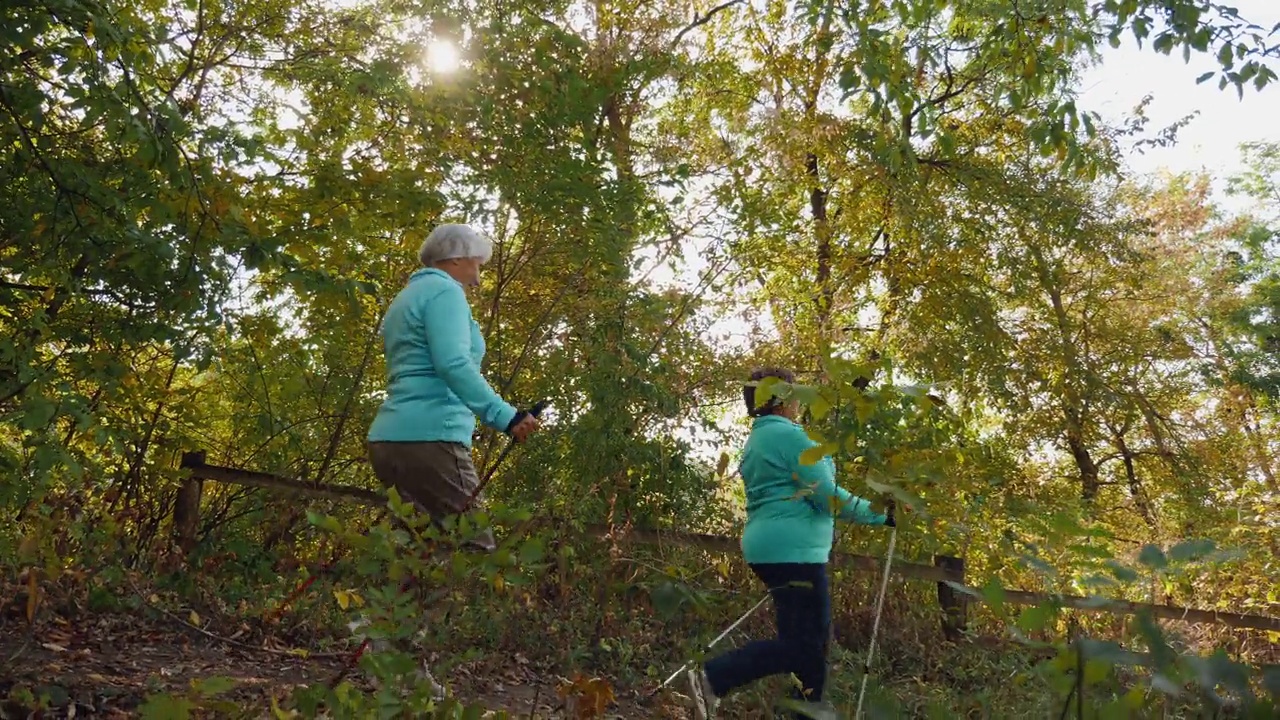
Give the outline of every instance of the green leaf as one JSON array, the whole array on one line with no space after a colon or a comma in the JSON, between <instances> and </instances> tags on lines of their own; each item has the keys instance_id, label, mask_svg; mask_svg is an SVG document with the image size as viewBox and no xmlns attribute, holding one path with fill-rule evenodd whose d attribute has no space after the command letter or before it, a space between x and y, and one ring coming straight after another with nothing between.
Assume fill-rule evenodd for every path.
<instances>
[{"instance_id":1,"label":"green leaf","mask_svg":"<svg viewBox=\"0 0 1280 720\"><path fill-rule=\"evenodd\" d=\"M1213 552L1216 546L1212 540L1206 539L1192 539L1181 542L1169 549L1167 556L1170 561L1182 562L1199 559Z\"/></svg>"},{"instance_id":2,"label":"green leaf","mask_svg":"<svg viewBox=\"0 0 1280 720\"><path fill-rule=\"evenodd\" d=\"M57 410L57 406L53 401L41 396L32 396L25 406L18 423L19 427L24 430L38 430L46 427L53 420Z\"/></svg>"},{"instance_id":3,"label":"green leaf","mask_svg":"<svg viewBox=\"0 0 1280 720\"><path fill-rule=\"evenodd\" d=\"M1058 609L1050 604L1045 603L1038 605L1026 607L1020 613L1016 624L1018 628L1028 633L1042 631L1058 616Z\"/></svg>"},{"instance_id":4,"label":"green leaf","mask_svg":"<svg viewBox=\"0 0 1280 720\"><path fill-rule=\"evenodd\" d=\"M1005 601L1005 591L997 577L993 576L982 586L982 595L986 602L997 615L1002 612Z\"/></svg>"},{"instance_id":5,"label":"green leaf","mask_svg":"<svg viewBox=\"0 0 1280 720\"><path fill-rule=\"evenodd\" d=\"M1109 568L1116 579L1122 582L1133 582L1139 579L1139 574L1127 566L1113 559L1105 561L1105 565Z\"/></svg>"},{"instance_id":6,"label":"green leaf","mask_svg":"<svg viewBox=\"0 0 1280 720\"><path fill-rule=\"evenodd\" d=\"M1110 641L1102 641L1089 638L1079 638L1077 642L1087 661L1102 663L1108 667L1129 662L1132 658L1132 654L1117 643Z\"/></svg>"},{"instance_id":7,"label":"green leaf","mask_svg":"<svg viewBox=\"0 0 1280 720\"><path fill-rule=\"evenodd\" d=\"M196 709L196 705L190 700L184 697L178 697L168 694L150 695L139 708L140 717L144 720L185 720L191 717L191 712Z\"/></svg>"},{"instance_id":8,"label":"green leaf","mask_svg":"<svg viewBox=\"0 0 1280 720\"><path fill-rule=\"evenodd\" d=\"M1138 557L1138 561L1146 567L1154 569L1162 569L1167 567L1167 560L1165 555L1159 547L1151 544L1146 544L1141 550Z\"/></svg>"},{"instance_id":9,"label":"green leaf","mask_svg":"<svg viewBox=\"0 0 1280 720\"><path fill-rule=\"evenodd\" d=\"M193 679L192 684L193 690L202 695L208 697L216 696L227 692L235 688L237 683L234 679L222 676L215 676L203 679Z\"/></svg>"},{"instance_id":10,"label":"green leaf","mask_svg":"<svg viewBox=\"0 0 1280 720\"><path fill-rule=\"evenodd\" d=\"M1218 61L1224 68L1229 69L1233 66L1234 58L1233 47L1230 43L1225 43L1219 50L1217 57Z\"/></svg>"},{"instance_id":11,"label":"green leaf","mask_svg":"<svg viewBox=\"0 0 1280 720\"><path fill-rule=\"evenodd\" d=\"M1216 71L1210 71L1202 74L1196 78L1196 84L1202 84L1210 79L1215 75L1216 75Z\"/></svg>"},{"instance_id":12,"label":"green leaf","mask_svg":"<svg viewBox=\"0 0 1280 720\"><path fill-rule=\"evenodd\" d=\"M809 409L813 419L816 422L823 420L829 413L832 408L832 404L820 393L808 405Z\"/></svg>"},{"instance_id":13,"label":"green leaf","mask_svg":"<svg viewBox=\"0 0 1280 720\"><path fill-rule=\"evenodd\" d=\"M650 591L650 600L656 612L665 619L670 619L675 617L683 603L685 598L685 593L681 592L671 581L664 581Z\"/></svg>"},{"instance_id":14,"label":"green leaf","mask_svg":"<svg viewBox=\"0 0 1280 720\"><path fill-rule=\"evenodd\" d=\"M1152 677L1151 686L1155 689L1172 697L1176 697L1180 696L1182 692L1182 688L1176 683L1163 673L1154 673Z\"/></svg>"},{"instance_id":15,"label":"green leaf","mask_svg":"<svg viewBox=\"0 0 1280 720\"><path fill-rule=\"evenodd\" d=\"M976 598L982 598L984 597L982 593L975 589L959 583L949 580L944 580L943 584L947 585L957 592Z\"/></svg>"},{"instance_id":16,"label":"green leaf","mask_svg":"<svg viewBox=\"0 0 1280 720\"><path fill-rule=\"evenodd\" d=\"M754 396L754 404L757 409L764 407L775 395L780 393L778 386L781 385L785 388L787 384L779 378L775 377L767 377L757 381Z\"/></svg>"},{"instance_id":17,"label":"green leaf","mask_svg":"<svg viewBox=\"0 0 1280 720\"><path fill-rule=\"evenodd\" d=\"M325 515L313 510L307 510L307 521L316 527L334 533L342 532L342 524L332 515Z\"/></svg>"},{"instance_id":18,"label":"green leaf","mask_svg":"<svg viewBox=\"0 0 1280 720\"><path fill-rule=\"evenodd\" d=\"M927 520L931 517L922 499L896 484L879 482L869 475L864 481L868 487L879 493L890 495L898 502L899 506L907 506L914 512L918 513L923 519Z\"/></svg>"},{"instance_id":19,"label":"green leaf","mask_svg":"<svg viewBox=\"0 0 1280 720\"><path fill-rule=\"evenodd\" d=\"M1280 666L1271 666L1273 667L1264 668L1261 673L1263 686L1274 700L1280 701Z\"/></svg>"},{"instance_id":20,"label":"green leaf","mask_svg":"<svg viewBox=\"0 0 1280 720\"><path fill-rule=\"evenodd\" d=\"M519 553L519 561L521 565L531 565L539 562L545 557L545 552L542 541L537 538L528 538L521 546Z\"/></svg>"}]
</instances>

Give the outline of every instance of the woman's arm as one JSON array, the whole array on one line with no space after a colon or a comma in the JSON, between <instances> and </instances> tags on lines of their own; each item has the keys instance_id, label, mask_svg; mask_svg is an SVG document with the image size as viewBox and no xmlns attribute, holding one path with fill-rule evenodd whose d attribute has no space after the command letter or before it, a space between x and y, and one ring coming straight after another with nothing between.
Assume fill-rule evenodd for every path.
<instances>
[{"instance_id":1,"label":"woman's arm","mask_svg":"<svg viewBox=\"0 0 1280 720\"><path fill-rule=\"evenodd\" d=\"M797 429L787 453L793 460L792 470L803 486L812 490L808 500L820 511L830 512L841 520L870 525L884 525L887 516L873 511L868 500L855 496L835 482L835 464L828 455L810 466L800 462L800 455L806 450L816 445L802 430Z\"/></svg>"},{"instance_id":2,"label":"woman's arm","mask_svg":"<svg viewBox=\"0 0 1280 720\"><path fill-rule=\"evenodd\" d=\"M423 309L427 343L434 368L450 389L485 424L504 433L517 413L516 408L503 400L493 389L473 362L471 356L471 312L463 288L449 282L443 291L430 299Z\"/></svg>"}]
</instances>

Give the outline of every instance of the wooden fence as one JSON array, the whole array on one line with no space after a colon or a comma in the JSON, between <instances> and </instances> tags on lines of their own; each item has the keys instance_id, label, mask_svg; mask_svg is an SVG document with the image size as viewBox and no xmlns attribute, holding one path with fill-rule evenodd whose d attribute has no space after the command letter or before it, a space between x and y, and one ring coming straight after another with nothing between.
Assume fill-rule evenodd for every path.
<instances>
[{"instance_id":1,"label":"wooden fence","mask_svg":"<svg viewBox=\"0 0 1280 720\"><path fill-rule=\"evenodd\" d=\"M1003 603L1014 605L1038 605L1047 601L1078 611L1128 616L1146 611L1156 618L1201 624L1217 624L1236 628L1280 632L1280 618L1220 611L1061 594L1052 594L1003 589ZM198 484L192 489L197 498L203 481L265 488L280 492L335 499L382 507L386 499L379 493L361 487L338 485L318 485L267 473L206 464L201 452L183 454L180 467L190 470L190 479ZM963 632L969 603L984 601L980 590L966 585L964 559L948 556L934 556L932 565L895 560L890 573L908 578L936 583L939 604L943 611L943 632L951 639ZM658 545L667 544L733 555L740 553L739 541L734 538L669 530L632 529L619 538L609 526L593 525L587 530L598 537L608 536L641 544ZM833 550L831 562L833 566L869 571L881 571L884 559Z\"/></svg>"}]
</instances>

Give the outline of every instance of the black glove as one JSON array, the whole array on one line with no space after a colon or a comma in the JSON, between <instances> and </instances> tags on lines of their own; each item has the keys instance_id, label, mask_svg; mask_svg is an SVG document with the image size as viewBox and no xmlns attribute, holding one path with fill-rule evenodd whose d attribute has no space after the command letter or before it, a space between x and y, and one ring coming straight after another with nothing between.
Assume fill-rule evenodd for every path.
<instances>
[{"instance_id":1,"label":"black glove","mask_svg":"<svg viewBox=\"0 0 1280 720\"><path fill-rule=\"evenodd\" d=\"M895 512L896 504L894 500L889 500L887 505L886 516L884 523L886 527L896 528Z\"/></svg>"},{"instance_id":2,"label":"black glove","mask_svg":"<svg viewBox=\"0 0 1280 720\"><path fill-rule=\"evenodd\" d=\"M514 428L522 421L530 415L535 417L539 417L547 405L546 401L540 401L528 410L522 410L518 411L506 428L504 432L510 436Z\"/></svg>"},{"instance_id":3,"label":"black glove","mask_svg":"<svg viewBox=\"0 0 1280 720\"><path fill-rule=\"evenodd\" d=\"M506 428L504 433L511 435L514 428L527 417L531 414L529 411L523 410L519 410L516 414Z\"/></svg>"}]
</instances>

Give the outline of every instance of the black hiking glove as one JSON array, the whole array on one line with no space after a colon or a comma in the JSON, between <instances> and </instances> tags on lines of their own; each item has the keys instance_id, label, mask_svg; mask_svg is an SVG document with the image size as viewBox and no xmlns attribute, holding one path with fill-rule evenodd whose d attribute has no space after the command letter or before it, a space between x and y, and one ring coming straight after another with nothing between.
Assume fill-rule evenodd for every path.
<instances>
[{"instance_id":1,"label":"black hiking glove","mask_svg":"<svg viewBox=\"0 0 1280 720\"><path fill-rule=\"evenodd\" d=\"M884 523L886 527L896 528L896 521L895 516L896 504L894 500L889 500L887 505L886 516Z\"/></svg>"},{"instance_id":2,"label":"black hiking glove","mask_svg":"<svg viewBox=\"0 0 1280 720\"><path fill-rule=\"evenodd\" d=\"M528 410L519 410L510 422L504 431L507 435L511 435L515 427L522 421L529 416L539 417L547 405L546 401L540 401Z\"/></svg>"}]
</instances>

